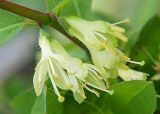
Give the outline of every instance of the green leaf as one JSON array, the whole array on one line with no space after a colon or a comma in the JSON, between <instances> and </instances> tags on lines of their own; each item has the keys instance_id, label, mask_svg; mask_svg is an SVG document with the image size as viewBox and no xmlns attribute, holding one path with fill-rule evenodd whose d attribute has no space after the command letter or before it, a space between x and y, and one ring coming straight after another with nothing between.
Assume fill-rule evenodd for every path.
<instances>
[{"instance_id":1,"label":"green leaf","mask_svg":"<svg viewBox=\"0 0 160 114\"><path fill-rule=\"evenodd\" d=\"M66 101L63 103L59 103L57 99L57 97L54 92L50 84L47 88L46 92L45 92L40 96L36 98L33 90L29 90L21 94L14 99L11 104L13 108L16 112L16 114L30 114L32 110L32 114L83 114L81 113L88 114L151 114L154 112L156 105L156 94L152 83L151 82L143 81L129 81L127 82L117 83L111 86L111 87L115 92L116 93L112 96L104 92L100 93L101 97L99 98L95 96L95 95L88 92L86 92L87 99L81 104L79 104L73 99L73 95L68 93L66 95Z\"/></svg>"},{"instance_id":2,"label":"green leaf","mask_svg":"<svg viewBox=\"0 0 160 114\"><path fill-rule=\"evenodd\" d=\"M64 113L62 114L104 114L104 113L101 109L96 103L96 101L100 100L96 95L89 92L85 91L87 98L82 104L80 104L76 101L74 100L73 95L71 92L66 95L66 99L64 105L64 110L63 108L64 112L63 110Z\"/></svg>"},{"instance_id":3,"label":"green leaf","mask_svg":"<svg viewBox=\"0 0 160 114\"><path fill-rule=\"evenodd\" d=\"M43 92L44 93L37 97L37 98L32 109L32 113L30 114L46 114L46 106L45 108L46 103L45 98L46 100L45 95L45 93Z\"/></svg>"},{"instance_id":4,"label":"green leaf","mask_svg":"<svg viewBox=\"0 0 160 114\"><path fill-rule=\"evenodd\" d=\"M53 8L58 4L57 2L59 1L56 0L44 0L44 1L46 4L47 10L50 12L52 12Z\"/></svg>"},{"instance_id":5,"label":"green leaf","mask_svg":"<svg viewBox=\"0 0 160 114\"><path fill-rule=\"evenodd\" d=\"M73 15L85 18L89 18L89 16L91 9L91 5L92 1L90 0L69 0L71 1L67 4L66 5L61 12L60 16L66 16Z\"/></svg>"},{"instance_id":6,"label":"green leaf","mask_svg":"<svg viewBox=\"0 0 160 114\"><path fill-rule=\"evenodd\" d=\"M155 111L156 103L156 94L152 82L140 81L131 81L129 82L124 82L116 84L111 87L114 91L115 89L115 93L113 96L109 96L107 100L107 98L105 99L106 103L108 100L110 103L109 107L110 107L111 112L114 114L151 114ZM106 107L107 106L103 105L103 109L106 109Z\"/></svg>"},{"instance_id":7,"label":"green leaf","mask_svg":"<svg viewBox=\"0 0 160 114\"><path fill-rule=\"evenodd\" d=\"M31 111L34 104L36 98L35 93L33 89L30 89L28 90L24 92L23 92L16 97L15 97L11 103L11 106L16 113L17 114L31 114Z\"/></svg>"},{"instance_id":8,"label":"green leaf","mask_svg":"<svg viewBox=\"0 0 160 114\"><path fill-rule=\"evenodd\" d=\"M53 12L57 14L58 16L64 7L70 0L63 0L53 8Z\"/></svg>"},{"instance_id":9,"label":"green leaf","mask_svg":"<svg viewBox=\"0 0 160 114\"><path fill-rule=\"evenodd\" d=\"M49 80L48 80L46 84L47 84L47 85L46 89L45 87L43 93L39 96L37 98L32 109L32 114L62 114L63 112L63 103L60 103L58 100L58 98L54 92L54 90L52 86L52 85Z\"/></svg>"},{"instance_id":10,"label":"green leaf","mask_svg":"<svg viewBox=\"0 0 160 114\"><path fill-rule=\"evenodd\" d=\"M90 17L89 15L91 10L91 6L92 0L45 0L46 5L48 9L48 11L51 11L49 12L53 11L58 14L58 15L63 16L73 15L85 18L89 18Z\"/></svg>"},{"instance_id":11,"label":"green leaf","mask_svg":"<svg viewBox=\"0 0 160 114\"><path fill-rule=\"evenodd\" d=\"M154 84L157 94L158 95L160 95L160 81L155 81ZM160 111L160 98L157 97L157 110Z\"/></svg>"},{"instance_id":12,"label":"green leaf","mask_svg":"<svg viewBox=\"0 0 160 114\"><path fill-rule=\"evenodd\" d=\"M28 83L23 77L23 75L18 76L20 75L12 75L8 80L7 79L3 85L3 93L8 100L12 100L14 97L18 95L18 93L19 93L27 88L28 85L26 84Z\"/></svg>"},{"instance_id":13,"label":"green leaf","mask_svg":"<svg viewBox=\"0 0 160 114\"><path fill-rule=\"evenodd\" d=\"M78 103L71 98L74 96L67 95L67 97L64 106L64 114L83 114L81 113L88 114L151 114L154 112L156 105L156 95L153 84L151 82L143 81L127 81L129 82L124 82L115 84L111 86L111 90L112 89L116 92L112 95L110 95L104 92L99 95L101 95L100 98L98 98L94 95L89 93L87 93L87 98L83 103L79 105Z\"/></svg>"},{"instance_id":14,"label":"green leaf","mask_svg":"<svg viewBox=\"0 0 160 114\"><path fill-rule=\"evenodd\" d=\"M142 67L136 65L136 68L140 70L146 72L147 70L147 73L154 74L155 71L154 71L152 66L154 65L154 61L158 59L158 55L160 52L160 47L159 49L160 45L160 18L157 16L156 16L152 18L144 27L139 37L139 39L132 51L131 56L132 59L136 61L140 61L144 60L145 61L145 65ZM135 66L134 64L133 66Z\"/></svg>"},{"instance_id":15,"label":"green leaf","mask_svg":"<svg viewBox=\"0 0 160 114\"><path fill-rule=\"evenodd\" d=\"M44 92L42 92L44 93L39 96L37 98L33 89L28 90L20 94L16 97L14 99L10 104L11 104L11 106L16 113L17 114L62 114L63 112L63 103L59 103L58 100L58 99L54 92L53 88L49 88Z\"/></svg>"},{"instance_id":16,"label":"green leaf","mask_svg":"<svg viewBox=\"0 0 160 114\"><path fill-rule=\"evenodd\" d=\"M46 114L62 114L63 112L63 103L61 103L58 101L58 97L55 95L54 90L50 82L48 83L47 84L46 99Z\"/></svg>"},{"instance_id":17,"label":"green leaf","mask_svg":"<svg viewBox=\"0 0 160 114\"><path fill-rule=\"evenodd\" d=\"M25 23L24 20L25 19L19 16L8 12L0 9L0 44L1 44L7 41L8 40L14 35L21 30Z\"/></svg>"}]
</instances>

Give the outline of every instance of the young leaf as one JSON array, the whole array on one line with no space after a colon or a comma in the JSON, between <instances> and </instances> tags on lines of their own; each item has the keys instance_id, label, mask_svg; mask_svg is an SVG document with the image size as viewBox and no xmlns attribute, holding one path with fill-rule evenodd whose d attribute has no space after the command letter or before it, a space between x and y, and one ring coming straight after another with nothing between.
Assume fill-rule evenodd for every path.
<instances>
[{"instance_id":1,"label":"young leaf","mask_svg":"<svg viewBox=\"0 0 160 114\"><path fill-rule=\"evenodd\" d=\"M8 12L0 9L0 44L1 44L7 41L8 40L14 35L21 30L25 23L24 20L25 19L19 16Z\"/></svg>"}]
</instances>

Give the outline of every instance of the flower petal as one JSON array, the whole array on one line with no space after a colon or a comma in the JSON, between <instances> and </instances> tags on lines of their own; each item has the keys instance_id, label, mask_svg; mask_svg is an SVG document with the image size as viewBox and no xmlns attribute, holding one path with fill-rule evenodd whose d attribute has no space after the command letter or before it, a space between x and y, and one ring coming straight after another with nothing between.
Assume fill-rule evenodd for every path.
<instances>
[{"instance_id":1,"label":"flower petal","mask_svg":"<svg viewBox=\"0 0 160 114\"><path fill-rule=\"evenodd\" d=\"M147 78L147 76L148 74L141 72L133 70L132 69L126 70L119 68L118 69L118 73L121 78L126 81L137 80L146 80Z\"/></svg>"},{"instance_id":2,"label":"flower petal","mask_svg":"<svg viewBox=\"0 0 160 114\"><path fill-rule=\"evenodd\" d=\"M73 91L74 98L80 105L84 100L85 99L86 99L85 93L83 87L79 85L79 89L77 91Z\"/></svg>"},{"instance_id":3,"label":"flower petal","mask_svg":"<svg viewBox=\"0 0 160 114\"><path fill-rule=\"evenodd\" d=\"M51 61L52 59L52 63L54 67L54 69L56 73L55 75L57 76L52 75L54 76L52 76L56 85L60 88L66 90L70 89L72 85L71 84L69 79L66 73L60 66L60 65L57 64L59 63L55 62L57 61L52 58Z\"/></svg>"},{"instance_id":4,"label":"flower petal","mask_svg":"<svg viewBox=\"0 0 160 114\"><path fill-rule=\"evenodd\" d=\"M98 77L100 76L96 76L94 72L90 71L89 72L89 73L85 80L86 80L86 83L91 86L98 89L100 88L105 90L106 88L105 84L104 83L102 79L101 81ZM98 74L97 73L97 75L98 75Z\"/></svg>"},{"instance_id":5,"label":"flower petal","mask_svg":"<svg viewBox=\"0 0 160 114\"><path fill-rule=\"evenodd\" d=\"M33 79L33 85L37 96L39 96L42 92L42 91L44 84L45 81L47 76L47 67L48 69L47 61L43 60L42 62L41 60L36 68L36 69Z\"/></svg>"},{"instance_id":6,"label":"flower petal","mask_svg":"<svg viewBox=\"0 0 160 114\"><path fill-rule=\"evenodd\" d=\"M71 89L72 91L76 91L80 88L79 87L78 81L74 75L69 75L69 78L72 85L73 85Z\"/></svg>"}]
</instances>

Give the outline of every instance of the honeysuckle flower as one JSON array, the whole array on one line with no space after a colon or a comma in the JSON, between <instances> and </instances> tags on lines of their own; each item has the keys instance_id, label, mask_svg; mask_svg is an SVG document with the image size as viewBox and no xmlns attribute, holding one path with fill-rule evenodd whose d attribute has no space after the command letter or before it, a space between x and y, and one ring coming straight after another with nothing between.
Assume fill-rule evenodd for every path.
<instances>
[{"instance_id":1,"label":"honeysuckle flower","mask_svg":"<svg viewBox=\"0 0 160 114\"><path fill-rule=\"evenodd\" d=\"M46 78L49 76L49 77L51 81L55 92L58 97L58 99L61 103L62 102L64 101L64 97L60 95L59 91L58 90L57 86L63 89L67 90L71 88L71 85L69 79L66 74L55 59L54 58L54 53L53 53L49 42L46 38L45 31L44 33L41 29L39 41L39 45L41 49L42 53L42 56L40 61L35 69L35 75L34 73L33 83L35 90L37 96L41 94Z\"/></svg>"},{"instance_id":2,"label":"honeysuckle flower","mask_svg":"<svg viewBox=\"0 0 160 114\"><path fill-rule=\"evenodd\" d=\"M142 72L136 71L131 69L127 70L119 68L118 71L118 75L125 81L138 80L146 80L148 75L148 74Z\"/></svg>"},{"instance_id":3,"label":"honeysuckle flower","mask_svg":"<svg viewBox=\"0 0 160 114\"><path fill-rule=\"evenodd\" d=\"M122 34L126 31L122 28L115 25L119 24L120 23L110 24L110 23L98 20L99 21L90 21L84 20L80 18L73 16L69 16L71 17L66 17L65 20L68 24L69 25L67 29L70 34L74 36L75 36L86 45L88 44L92 47L98 50L104 49L104 46L108 48L110 48L110 46L115 47L117 47L118 46L117 41L117 39L120 39L124 41L127 41L127 37ZM125 19L125 20L121 22L128 22L128 19Z\"/></svg>"},{"instance_id":4,"label":"honeysuckle flower","mask_svg":"<svg viewBox=\"0 0 160 114\"><path fill-rule=\"evenodd\" d=\"M98 70L95 66L90 64L84 63L79 59L77 58L71 57L59 43L55 40L53 40L51 44L52 44L52 49L55 54L54 57L59 63L64 70L66 71L69 78L70 79L73 86L71 89L74 95L75 100L79 102L80 103L86 98L83 89L84 88L88 90L93 93L94 93L98 96L99 96L97 91L93 89L90 89L87 85L91 86L93 88L101 90L107 92L111 94L113 94L113 91L106 90L108 89L103 81L102 77L98 74Z\"/></svg>"},{"instance_id":5,"label":"honeysuckle flower","mask_svg":"<svg viewBox=\"0 0 160 114\"><path fill-rule=\"evenodd\" d=\"M113 91L107 90L108 89L101 76L99 75L97 67L93 65L85 63L83 63L80 59L72 57L65 50L60 44L58 41L52 39L48 40L50 37L45 31L41 30L40 33L39 44L41 48L42 53L42 57L35 70L36 70L34 76L33 82L35 90L37 95L40 95L42 91L46 77L47 79L48 75L51 81L55 92L58 97L58 101L62 102L64 101L64 97L60 95L60 91L59 93L57 86L58 87L65 90L71 90L73 93L74 97L77 102L82 103L85 98L86 98L84 90L84 88L95 94L99 97L99 93L94 89L97 89L113 94Z\"/></svg>"},{"instance_id":6,"label":"honeysuckle flower","mask_svg":"<svg viewBox=\"0 0 160 114\"><path fill-rule=\"evenodd\" d=\"M71 16L73 17L66 17L65 20L69 26L67 29L68 32L73 36L79 39L89 50L91 54L94 65L97 66L100 72L100 74L104 77L105 81L106 79L112 77L110 78L116 77L117 73L117 66L122 67L128 67L123 63L130 60L130 58L129 58L119 50L116 47L118 46L118 42L117 39L120 39L124 41L127 41L127 37L124 35L122 34L126 31L122 28L115 25L120 23L111 24L107 22L101 21L88 21L75 17ZM125 19L125 20L121 22L126 22L129 20Z\"/></svg>"},{"instance_id":7,"label":"honeysuckle flower","mask_svg":"<svg viewBox=\"0 0 160 114\"><path fill-rule=\"evenodd\" d=\"M114 55L108 51L106 50L98 51L94 50L90 50L92 57L92 59L94 63L99 69L102 76L104 76L104 79L107 80L107 78L116 78L118 76L117 67L121 67L125 69L129 69L128 68L123 62L124 61L126 61L130 59L126 56L127 57L123 56L120 52L119 54L120 51L115 52L118 54Z\"/></svg>"},{"instance_id":8,"label":"honeysuckle flower","mask_svg":"<svg viewBox=\"0 0 160 114\"><path fill-rule=\"evenodd\" d=\"M98 69L100 74L104 77L102 78L107 81L108 78L115 78L119 75L118 68L124 69L124 72L126 69L126 75L127 73L140 74L138 75L139 77L141 73L129 69L129 67L124 63L128 62L136 64L143 65L144 63L144 61L140 62L131 61L129 57L126 56L123 52L118 49L117 50L118 44L118 39L119 39L126 42L127 41L127 37L123 34L125 31L126 30L118 26L117 25L121 23L128 22L130 21L127 19L124 20L120 22L112 24L110 23L98 20L99 21L90 21L84 20L80 18L72 16L69 17L67 17L64 19L68 25L68 26L66 29L70 35L71 35L79 39L89 50L91 54L92 60L94 64Z\"/></svg>"}]
</instances>

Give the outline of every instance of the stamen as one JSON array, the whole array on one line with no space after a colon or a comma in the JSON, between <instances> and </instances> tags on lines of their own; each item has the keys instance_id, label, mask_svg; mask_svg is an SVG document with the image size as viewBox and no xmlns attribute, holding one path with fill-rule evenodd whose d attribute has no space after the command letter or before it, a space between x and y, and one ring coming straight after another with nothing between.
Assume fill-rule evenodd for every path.
<instances>
[{"instance_id":1,"label":"stamen","mask_svg":"<svg viewBox=\"0 0 160 114\"><path fill-rule=\"evenodd\" d=\"M114 49L116 48L114 48L106 42L104 45L106 50L108 49L113 55L117 55L117 51Z\"/></svg>"},{"instance_id":2,"label":"stamen","mask_svg":"<svg viewBox=\"0 0 160 114\"><path fill-rule=\"evenodd\" d=\"M125 55L121 55L121 59L124 61L130 61L130 58Z\"/></svg>"},{"instance_id":3,"label":"stamen","mask_svg":"<svg viewBox=\"0 0 160 114\"><path fill-rule=\"evenodd\" d=\"M73 86L69 81L67 78L67 77L60 67L56 64L55 65L61 73L60 75L61 75L67 85L68 88L72 88ZM57 75L57 77L58 77L58 76Z\"/></svg>"},{"instance_id":4,"label":"stamen","mask_svg":"<svg viewBox=\"0 0 160 114\"><path fill-rule=\"evenodd\" d=\"M145 61L139 62L133 61L129 61L130 63L137 64L141 66L143 66L145 63Z\"/></svg>"},{"instance_id":5,"label":"stamen","mask_svg":"<svg viewBox=\"0 0 160 114\"><path fill-rule=\"evenodd\" d=\"M103 79L100 75L99 76L97 72L90 68L88 70L92 71L90 72L92 73L96 76L97 76L98 79L103 80Z\"/></svg>"},{"instance_id":6,"label":"stamen","mask_svg":"<svg viewBox=\"0 0 160 114\"><path fill-rule=\"evenodd\" d=\"M55 83L52 76L50 69L48 69L49 76L53 87L55 92L58 97L58 101L60 102L64 102L65 98L62 96L61 96Z\"/></svg>"},{"instance_id":7,"label":"stamen","mask_svg":"<svg viewBox=\"0 0 160 114\"><path fill-rule=\"evenodd\" d=\"M110 84L108 80L106 80L106 88L108 89L110 86Z\"/></svg>"},{"instance_id":8,"label":"stamen","mask_svg":"<svg viewBox=\"0 0 160 114\"><path fill-rule=\"evenodd\" d=\"M57 76L54 69L52 62L50 58L48 58L50 67L51 67L52 73L51 74L55 76L56 78Z\"/></svg>"},{"instance_id":9,"label":"stamen","mask_svg":"<svg viewBox=\"0 0 160 114\"><path fill-rule=\"evenodd\" d=\"M96 66L90 64L84 63L84 67L85 66L90 69L93 69L95 71L99 72L99 71Z\"/></svg>"},{"instance_id":10,"label":"stamen","mask_svg":"<svg viewBox=\"0 0 160 114\"><path fill-rule=\"evenodd\" d=\"M64 102L65 98L62 96L58 96L58 101L60 102Z\"/></svg>"},{"instance_id":11,"label":"stamen","mask_svg":"<svg viewBox=\"0 0 160 114\"><path fill-rule=\"evenodd\" d=\"M95 94L98 98L100 96L99 92L95 91L97 90L92 89L93 93L95 93Z\"/></svg>"},{"instance_id":12,"label":"stamen","mask_svg":"<svg viewBox=\"0 0 160 114\"><path fill-rule=\"evenodd\" d=\"M129 18L125 18L125 19L119 22L113 24L111 25L116 25L124 23L129 23L130 21L130 19Z\"/></svg>"},{"instance_id":13,"label":"stamen","mask_svg":"<svg viewBox=\"0 0 160 114\"><path fill-rule=\"evenodd\" d=\"M126 65L122 63L117 66L123 69L128 70L129 70L129 67Z\"/></svg>"},{"instance_id":14,"label":"stamen","mask_svg":"<svg viewBox=\"0 0 160 114\"><path fill-rule=\"evenodd\" d=\"M111 26L111 28L114 32L115 31L123 33L125 32L125 29L117 26L112 25L114 26Z\"/></svg>"},{"instance_id":15,"label":"stamen","mask_svg":"<svg viewBox=\"0 0 160 114\"><path fill-rule=\"evenodd\" d=\"M105 90L105 92L107 92L111 95L115 94L114 93L114 90L110 90L109 92L109 90Z\"/></svg>"},{"instance_id":16,"label":"stamen","mask_svg":"<svg viewBox=\"0 0 160 114\"><path fill-rule=\"evenodd\" d=\"M101 38L105 41L107 41L107 38L101 34L97 32L95 32L95 35L99 36Z\"/></svg>"},{"instance_id":17,"label":"stamen","mask_svg":"<svg viewBox=\"0 0 160 114\"><path fill-rule=\"evenodd\" d=\"M111 47L113 46L110 46L107 42L107 38L101 34L97 32L94 33L101 38L102 38L101 42L105 43L103 44L105 48L107 48L112 54L116 55L116 51ZM100 39L99 38L99 40L100 40Z\"/></svg>"},{"instance_id":18,"label":"stamen","mask_svg":"<svg viewBox=\"0 0 160 114\"><path fill-rule=\"evenodd\" d=\"M130 58L123 53L123 52L118 49L116 49L117 51L120 55L122 60L125 61L130 61Z\"/></svg>"},{"instance_id":19,"label":"stamen","mask_svg":"<svg viewBox=\"0 0 160 114\"><path fill-rule=\"evenodd\" d=\"M111 34L117 38L125 42L128 41L128 38L124 35L121 33L115 32L113 33L109 33Z\"/></svg>"},{"instance_id":20,"label":"stamen","mask_svg":"<svg viewBox=\"0 0 160 114\"><path fill-rule=\"evenodd\" d=\"M103 89L95 86L88 83L87 84L97 89L101 90L110 94L111 95L115 92L112 90Z\"/></svg>"},{"instance_id":21,"label":"stamen","mask_svg":"<svg viewBox=\"0 0 160 114\"><path fill-rule=\"evenodd\" d=\"M80 82L82 87L85 87L87 83L85 82Z\"/></svg>"},{"instance_id":22,"label":"stamen","mask_svg":"<svg viewBox=\"0 0 160 114\"><path fill-rule=\"evenodd\" d=\"M103 76L102 78L100 75L97 75L98 79L103 80Z\"/></svg>"},{"instance_id":23,"label":"stamen","mask_svg":"<svg viewBox=\"0 0 160 114\"><path fill-rule=\"evenodd\" d=\"M93 93L98 97L101 96L98 94L100 93L96 91L96 90L88 88L90 87L85 86L84 88Z\"/></svg>"},{"instance_id":24,"label":"stamen","mask_svg":"<svg viewBox=\"0 0 160 114\"><path fill-rule=\"evenodd\" d=\"M99 92L95 91L97 90L91 89L88 87L87 88L87 83L85 82L81 82L81 86L88 90L89 91L93 93L98 97L99 97Z\"/></svg>"}]
</instances>

